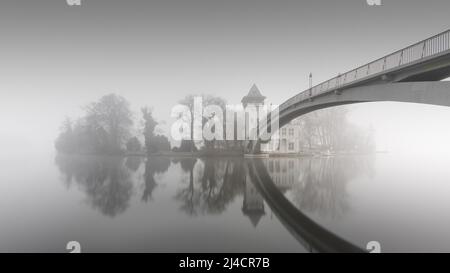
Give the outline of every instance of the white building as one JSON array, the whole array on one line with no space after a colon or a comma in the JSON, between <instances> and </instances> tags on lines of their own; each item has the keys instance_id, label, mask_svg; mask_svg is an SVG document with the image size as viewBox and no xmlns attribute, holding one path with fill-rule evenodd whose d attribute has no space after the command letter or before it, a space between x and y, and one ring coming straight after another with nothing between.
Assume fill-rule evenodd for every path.
<instances>
[{"instance_id":1,"label":"white building","mask_svg":"<svg viewBox=\"0 0 450 273\"><path fill-rule=\"evenodd\" d=\"M279 134L275 135L270 142L261 146L261 150L264 152L273 153L301 153L304 149L304 144L302 140L301 131L301 120L296 119L279 129Z\"/></svg>"}]
</instances>

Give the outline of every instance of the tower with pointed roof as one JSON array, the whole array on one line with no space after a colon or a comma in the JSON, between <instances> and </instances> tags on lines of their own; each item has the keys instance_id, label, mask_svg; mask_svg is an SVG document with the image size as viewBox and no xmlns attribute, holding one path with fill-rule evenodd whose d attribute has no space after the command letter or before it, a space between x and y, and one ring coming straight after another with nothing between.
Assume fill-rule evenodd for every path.
<instances>
[{"instance_id":1,"label":"tower with pointed roof","mask_svg":"<svg viewBox=\"0 0 450 273\"><path fill-rule=\"evenodd\" d=\"M250 106L255 107L256 111L256 131L258 136L259 134L259 108L263 106L266 97L262 95L256 84L253 84L253 85L250 89L247 95L242 98L241 102L244 108L244 110L248 107ZM249 113L245 110L245 139L247 140L249 139L249 135L252 128L249 128L250 124L251 124L250 119ZM255 149L258 151L260 150L260 144L257 145L259 146ZM252 117L252 119L255 118L255 117Z\"/></svg>"},{"instance_id":2,"label":"tower with pointed roof","mask_svg":"<svg viewBox=\"0 0 450 273\"><path fill-rule=\"evenodd\" d=\"M261 195L250 180L250 178L247 173L246 178L243 204L242 209L243 214L247 216L250 220L253 226L256 227L261 219L265 214L263 197Z\"/></svg>"},{"instance_id":3,"label":"tower with pointed roof","mask_svg":"<svg viewBox=\"0 0 450 273\"><path fill-rule=\"evenodd\" d=\"M253 84L253 85L246 96L243 97L241 101L245 109L249 104L258 105L263 105L266 98L266 97L262 95L256 84Z\"/></svg>"}]
</instances>

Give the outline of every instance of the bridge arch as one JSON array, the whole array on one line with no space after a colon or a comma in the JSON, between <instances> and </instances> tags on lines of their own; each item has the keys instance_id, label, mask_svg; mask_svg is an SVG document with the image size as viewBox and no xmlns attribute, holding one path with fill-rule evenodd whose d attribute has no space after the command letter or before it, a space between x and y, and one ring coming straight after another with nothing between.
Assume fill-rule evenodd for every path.
<instances>
[{"instance_id":1,"label":"bridge arch","mask_svg":"<svg viewBox=\"0 0 450 273\"><path fill-rule=\"evenodd\" d=\"M269 127L267 131L269 136L273 135L276 131L271 131L270 128L276 128L274 123L278 122L280 128L296 118L314 111L331 107L358 103L373 102L396 102L417 103L441 106L450 106L450 81L435 81L431 82L404 82L377 84L353 87L339 92L334 92L326 93L308 100L302 101L295 103L290 103L288 107L282 108L280 106L278 120L271 121L269 115L266 121L262 121L265 126L261 127L264 130ZM251 144L251 153L256 154L260 139Z\"/></svg>"}]
</instances>

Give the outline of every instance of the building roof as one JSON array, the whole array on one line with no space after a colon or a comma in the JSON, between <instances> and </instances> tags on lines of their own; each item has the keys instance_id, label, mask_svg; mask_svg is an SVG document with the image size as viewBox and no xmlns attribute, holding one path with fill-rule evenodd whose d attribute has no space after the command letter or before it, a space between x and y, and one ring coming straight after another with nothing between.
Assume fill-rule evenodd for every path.
<instances>
[{"instance_id":1,"label":"building roof","mask_svg":"<svg viewBox=\"0 0 450 273\"><path fill-rule=\"evenodd\" d=\"M256 227L261 219L265 214L264 209L259 209L253 210L255 209L250 210L244 207L242 210L244 215L246 215L250 220L253 226Z\"/></svg>"},{"instance_id":2,"label":"building roof","mask_svg":"<svg viewBox=\"0 0 450 273\"><path fill-rule=\"evenodd\" d=\"M246 96L243 97L241 101L243 104L252 103L263 103L266 97L262 95L256 84L253 84L253 85Z\"/></svg>"}]
</instances>

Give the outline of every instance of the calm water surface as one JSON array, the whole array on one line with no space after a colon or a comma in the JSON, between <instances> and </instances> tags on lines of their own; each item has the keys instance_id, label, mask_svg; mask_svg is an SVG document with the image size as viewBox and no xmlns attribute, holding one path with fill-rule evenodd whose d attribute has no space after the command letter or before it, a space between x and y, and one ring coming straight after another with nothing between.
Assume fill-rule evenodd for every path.
<instances>
[{"instance_id":1,"label":"calm water surface","mask_svg":"<svg viewBox=\"0 0 450 273\"><path fill-rule=\"evenodd\" d=\"M249 177L244 158L193 159L189 158L168 158L110 157L37 155L8 158L7 168L0 170L0 251L39 252L66 252L65 246L68 241L80 241L83 251L133 252L305 252L307 248L293 235L264 199ZM381 243L383 251L450 251L450 170L443 159L379 154L368 156L277 158L264 159L264 164L278 190L297 208L326 229L362 248L370 241L375 240Z\"/></svg>"}]
</instances>

